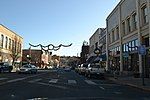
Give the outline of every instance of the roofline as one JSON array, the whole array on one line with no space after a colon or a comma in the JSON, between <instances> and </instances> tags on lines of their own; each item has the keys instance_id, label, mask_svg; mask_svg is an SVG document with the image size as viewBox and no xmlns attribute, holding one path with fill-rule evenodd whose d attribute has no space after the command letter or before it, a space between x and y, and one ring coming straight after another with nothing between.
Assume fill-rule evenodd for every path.
<instances>
[{"instance_id":1,"label":"roofline","mask_svg":"<svg viewBox=\"0 0 150 100\"><path fill-rule=\"evenodd\" d=\"M88 39L90 40L99 29L106 29L104 28L97 28L95 32L94 31L94 35L93 33L92 36Z\"/></svg>"},{"instance_id":2,"label":"roofline","mask_svg":"<svg viewBox=\"0 0 150 100\"><path fill-rule=\"evenodd\" d=\"M5 28L9 31L13 33L23 39L23 37L22 37L15 32L11 30L2 24L0 24L0 26L4 27Z\"/></svg>"},{"instance_id":3,"label":"roofline","mask_svg":"<svg viewBox=\"0 0 150 100\"><path fill-rule=\"evenodd\" d=\"M116 10L118 7L119 6L126 0L121 0L115 7L112 11L108 16L106 19L107 21L109 19Z\"/></svg>"}]
</instances>

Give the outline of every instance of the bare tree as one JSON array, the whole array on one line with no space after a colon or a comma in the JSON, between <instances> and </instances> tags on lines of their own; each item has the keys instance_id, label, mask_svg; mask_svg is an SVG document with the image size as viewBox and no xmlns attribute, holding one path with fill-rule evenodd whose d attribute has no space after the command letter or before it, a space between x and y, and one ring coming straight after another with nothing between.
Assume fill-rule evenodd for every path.
<instances>
[{"instance_id":1,"label":"bare tree","mask_svg":"<svg viewBox=\"0 0 150 100\"><path fill-rule=\"evenodd\" d=\"M15 61L16 61L21 57L20 53L13 52L9 55L12 57L12 65L14 65Z\"/></svg>"}]
</instances>

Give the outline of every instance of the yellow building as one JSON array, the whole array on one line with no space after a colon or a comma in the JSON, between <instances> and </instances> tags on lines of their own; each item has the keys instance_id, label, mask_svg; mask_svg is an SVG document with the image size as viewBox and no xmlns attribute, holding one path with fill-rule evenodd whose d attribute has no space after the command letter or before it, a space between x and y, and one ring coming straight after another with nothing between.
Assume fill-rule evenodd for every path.
<instances>
[{"instance_id":1,"label":"yellow building","mask_svg":"<svg viewBox=\"0 0 150 100\"><path fill-rule=\"evenodd\" d=\"M3 25L0 24L0 62L9 62L11 64L14 62L12 61L16 62L20 62L22 57L22 50L23 38L14 32Z\"/></svg>"}]
</instances>

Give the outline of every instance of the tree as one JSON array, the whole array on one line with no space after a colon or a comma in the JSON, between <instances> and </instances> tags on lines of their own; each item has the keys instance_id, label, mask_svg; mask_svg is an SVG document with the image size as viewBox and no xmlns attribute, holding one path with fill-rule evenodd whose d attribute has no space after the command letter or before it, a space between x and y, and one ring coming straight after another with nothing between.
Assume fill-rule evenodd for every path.
<instances>
[{"instance_id":1,"label":"tree","mask_svg":"<svg viewBox=\"0 0 150 100\"><path fill-rule=\"evenodd\" d=\"M12 64L14 67L14 62L18 60L21 56L20 53L13 52L9 55L12 57Z\"/></svg>"}]
</instances>

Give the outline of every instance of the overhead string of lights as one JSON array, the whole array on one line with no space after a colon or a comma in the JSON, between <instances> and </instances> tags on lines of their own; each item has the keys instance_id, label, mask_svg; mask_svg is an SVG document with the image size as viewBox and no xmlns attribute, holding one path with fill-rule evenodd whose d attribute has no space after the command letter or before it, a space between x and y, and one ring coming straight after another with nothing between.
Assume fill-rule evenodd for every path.
<instances>
[{"instance_id":1,"label":"overhead string of lights","mask_svg":"<svg viewBox=\"0 0 150 100\"><path fill-rule=\"evenodd\" d=\"M61 44L57 46L52 45L54 44L50 44L46 46L45 46L41 44L35 45L31 45L33 44L29 43L30 46L35 47L40 47L42 51L43 50L46 52L48 52L52 50L56 51L60 49L62 47L69 47L73 44L72 43L68 45L65 45Z\"/></svg>"}]
</instances>

